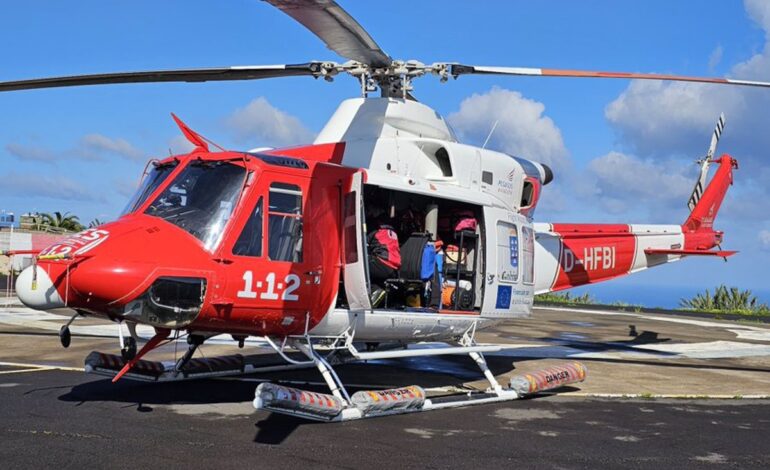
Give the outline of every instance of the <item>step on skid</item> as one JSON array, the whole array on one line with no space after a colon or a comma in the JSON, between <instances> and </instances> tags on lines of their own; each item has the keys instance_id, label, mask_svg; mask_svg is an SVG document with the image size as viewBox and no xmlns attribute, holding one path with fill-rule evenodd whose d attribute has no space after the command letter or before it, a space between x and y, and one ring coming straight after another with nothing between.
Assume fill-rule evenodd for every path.
<instances>
[{"instance_id":1,"label":"step on skid","mask_svg":"<svg viewBox=\"0 0 770 470\"><path fill-rule=\"evenodd\" d=\"M235 375L256 371L256 366L248 361L248 357L238 354L232 355L207 358L196 358L189 360L181 370L176 370L176 362L166 362L142 360L137 361L125 376L126 378L141 381L158 382ZM121 356L93 351L85 358L85 373L115 377L127 362Z\"/></svg>"}]
</instances>

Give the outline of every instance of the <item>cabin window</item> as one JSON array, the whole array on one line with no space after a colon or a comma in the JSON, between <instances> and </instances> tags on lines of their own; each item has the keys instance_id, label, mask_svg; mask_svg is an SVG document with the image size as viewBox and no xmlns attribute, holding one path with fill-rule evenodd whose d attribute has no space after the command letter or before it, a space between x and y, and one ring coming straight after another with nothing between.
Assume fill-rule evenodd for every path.
<instances>
[{"instance_id":1,"label":"cabin window","mask_svg":"<svg viewBox=\"0 0 770 470\"><path fill-rule=\"evenodd\" d=\"M277 182L270 185L269 194L268 227L268 255L271 260L295 262L302 262L303 225L302 220L302 193L299 186L291 184Z\"/></svg>"},{"instance_id":2,"label":"cabin window","mask_svg":"<svg viewBox=\"0 0 770 470\"><path fill-rule=\"evenodd\" d=\"M358 253L357 244L360 237L357 228L357 222L356 205L358 194L355 190L345 195L344 200L344 213L343 217L344 225L344 237L345 259L345 264L352 264L358 262Z\"/></svg>"},{"instance_id":3,"label":"cabin window","mask_svg":"<svg viewBox=\"0 0 770 470\"><path fill-rule=\"evenodd\" d=\"M519 240L517 226L507 222L499 221L497 225L497 260L498 278L501 283L517 283L519 272Z\"/></svg>"},{"instance_id":4,"label":"cabin window","mask_svg":"<svg viewBox=\"0 0 770 470\"><path fill-rule=\"evenodd\" d=\"M263 222L263 199L261 196L254 209L249 216L245 226L233 248L232 255L257 257L262 256Z\"/></svg>"},{"instance_id":5,"label":"cabin window","mask_svg":"<svg viewBox=\"0 0 770 470\"><path fill-rule=\"evenodd\" d=\"M482 171L482 183L489 185L492 185L494 181L493 177L493 173L489 171Z\"/></svg>"},{"instance_id":6,"label":"cabin window","mask_svg":"<svg viewBox=\"0 0 770 470\"><path fill-rule=\"evenodd\" d=\"M535 232L531 227L523 226L521 231L522 235L522 246L521 246L523 266L522 267L522 282L527 285L531 285L534 284L534 264L535 242Z\"/></svg>"},{"instance_id":7,"label":"cabin window","mask_svg":"<svg viewBox=\"0 0 770 470\"><path fill-rule=\"evenodd\" d=\"M534 184L530 181L525 181L523 187L522 191L522 195L520 207L525 208L531 206L533 202L534 190Z\"/></svg>"},{"instance_id":8,"label":"cabin window","mask_svg":"<svg viewBox=\"0 0 770 470\"><path fill-rule=\"evenodd\" d=\"M435 157L439 166L444 177L452 177L453 175L452 168L449 156L447 150L443 147L435 152Z\"/></svg>"}]
</instances>

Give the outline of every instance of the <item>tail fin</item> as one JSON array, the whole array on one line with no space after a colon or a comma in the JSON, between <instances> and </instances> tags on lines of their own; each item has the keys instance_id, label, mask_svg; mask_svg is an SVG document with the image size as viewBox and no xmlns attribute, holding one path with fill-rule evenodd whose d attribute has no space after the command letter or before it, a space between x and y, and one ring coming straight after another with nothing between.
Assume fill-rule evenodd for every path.
<instances>
[{"instance_id":1,"label":"tail fin","mask_svg":"<svg viewBox=\"0 0 770 470\"><path fill-rule=\"evenodd\" d=\"M732 170L738 167L737 160L726 154L715 160L710 160L711 163L718 163L719 167L712 178L702 195L694 206L689 216L683 225L683 228L688 231L709 231L713 230L713 224L728 188L733 183L733 175Z\"/></svg>"},{"instance_id":2,"label":"tail fin","mask_svg":"<svg viewBox=\"0 0 770 470\"><path fill-rule=\"evenodd\" d=\"M700 174L688 202L688 208L692 211L682 227L687 231L713 231L713 223L728 188L732 183L732 169L737 167L737 161L728 155L724 155L718 159L713 159L717 146L725 125L725 117L722 112L719 117L713 133L708 151L705 157L697 162L700 166ZM720 166L706 187L706 181L711 163L718 163Z\"/></svg>"}]
</instances>

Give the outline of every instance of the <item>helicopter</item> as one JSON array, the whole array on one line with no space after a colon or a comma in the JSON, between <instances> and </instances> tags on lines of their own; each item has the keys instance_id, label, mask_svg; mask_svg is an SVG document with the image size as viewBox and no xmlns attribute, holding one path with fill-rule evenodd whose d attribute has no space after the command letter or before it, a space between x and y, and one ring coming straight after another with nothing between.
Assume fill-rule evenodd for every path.
<instances>
[{"instance_id":1,"label":"helicopter","mask_svg":"<svg viewBox=\"0 0 770 470\"><path fill-rule=\"evenodd\" d=\"M301 64L109 73L0 82L0 92L73 86L133 83L249 80L302 76L331 81L342 73L356 78L362 97L344 100L311 145L238 151L219 148L174 115L173 119L194 150L149 162L141 184L117 220L81 232L34 253L33 264L20 274L15 287L20 300L30 308L45 310L67 307L76 312L59 333L63 347L71 344L70 323L82 315L119 323L121 355L94 352L86 358L86 372L147 381L171 381L305 367L317 368L331 391L328 395L262 383L255 392L255 407L327 422L520 399L523 391L498 383L483 355L502 347L477 343L476 332L509 319L531 316L534 295L613 279L692 256L729 257L737 252L720 249L724 233L714 229L714 221L738 164L730 155L715 156L725 119L719 118L688 204L691 212L684 223L667 225L540 223L534 219L540 196L555 177L550 167L537 161L461 143L444 117L414 97L414 80L433 75L443 82L469 75L636 79L696 82L723 85L770 87L769 82L654 74L468 65L395 60L383 51L361 25L333 0L265 0L314 33L347 62L315 61ZM489 383L488 391L441 400L427 399L421 387L349 393L333 367L348 362L445 354L469 354ZM283 364L263 366L238 356L202 359L193 358L202 343L217 335L231 335L242 347L247 338L256 337L275 352ZM387 225L397 240L400 262L384 280L373 279L372 227ZM185 334L190 347L182 358L170 364L142 359L152 350ZM546 372L543 380L554 384L585 377L580 365ZM137 325L151 326L156 333L137 351ZM439 348L408 347L425 342L443 343ZM711 164L719 166L709 180ZM131 334L123 338L122 323Z\"/></svg>"}]
</instances>

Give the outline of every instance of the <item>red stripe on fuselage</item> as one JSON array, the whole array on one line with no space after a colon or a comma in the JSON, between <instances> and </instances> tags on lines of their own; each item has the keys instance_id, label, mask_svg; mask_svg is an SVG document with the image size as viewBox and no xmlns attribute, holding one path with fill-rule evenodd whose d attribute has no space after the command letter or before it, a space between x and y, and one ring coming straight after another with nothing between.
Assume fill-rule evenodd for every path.
<instances>
[{"instance_id":1,"label":"red stripe on fuselage","mask_svg":"<svg viewBox=\"0 0 770 470\"><path fill-rule=\"evenodd\" d=\"M623 224L553 224L553 231L559 234L561 238L560 256L558 262L558 272L551 290L560 290L605 280L624 275L630 271L636 250L636 238L631 232L630 226Z\"/></svg>"}]
</instances>

